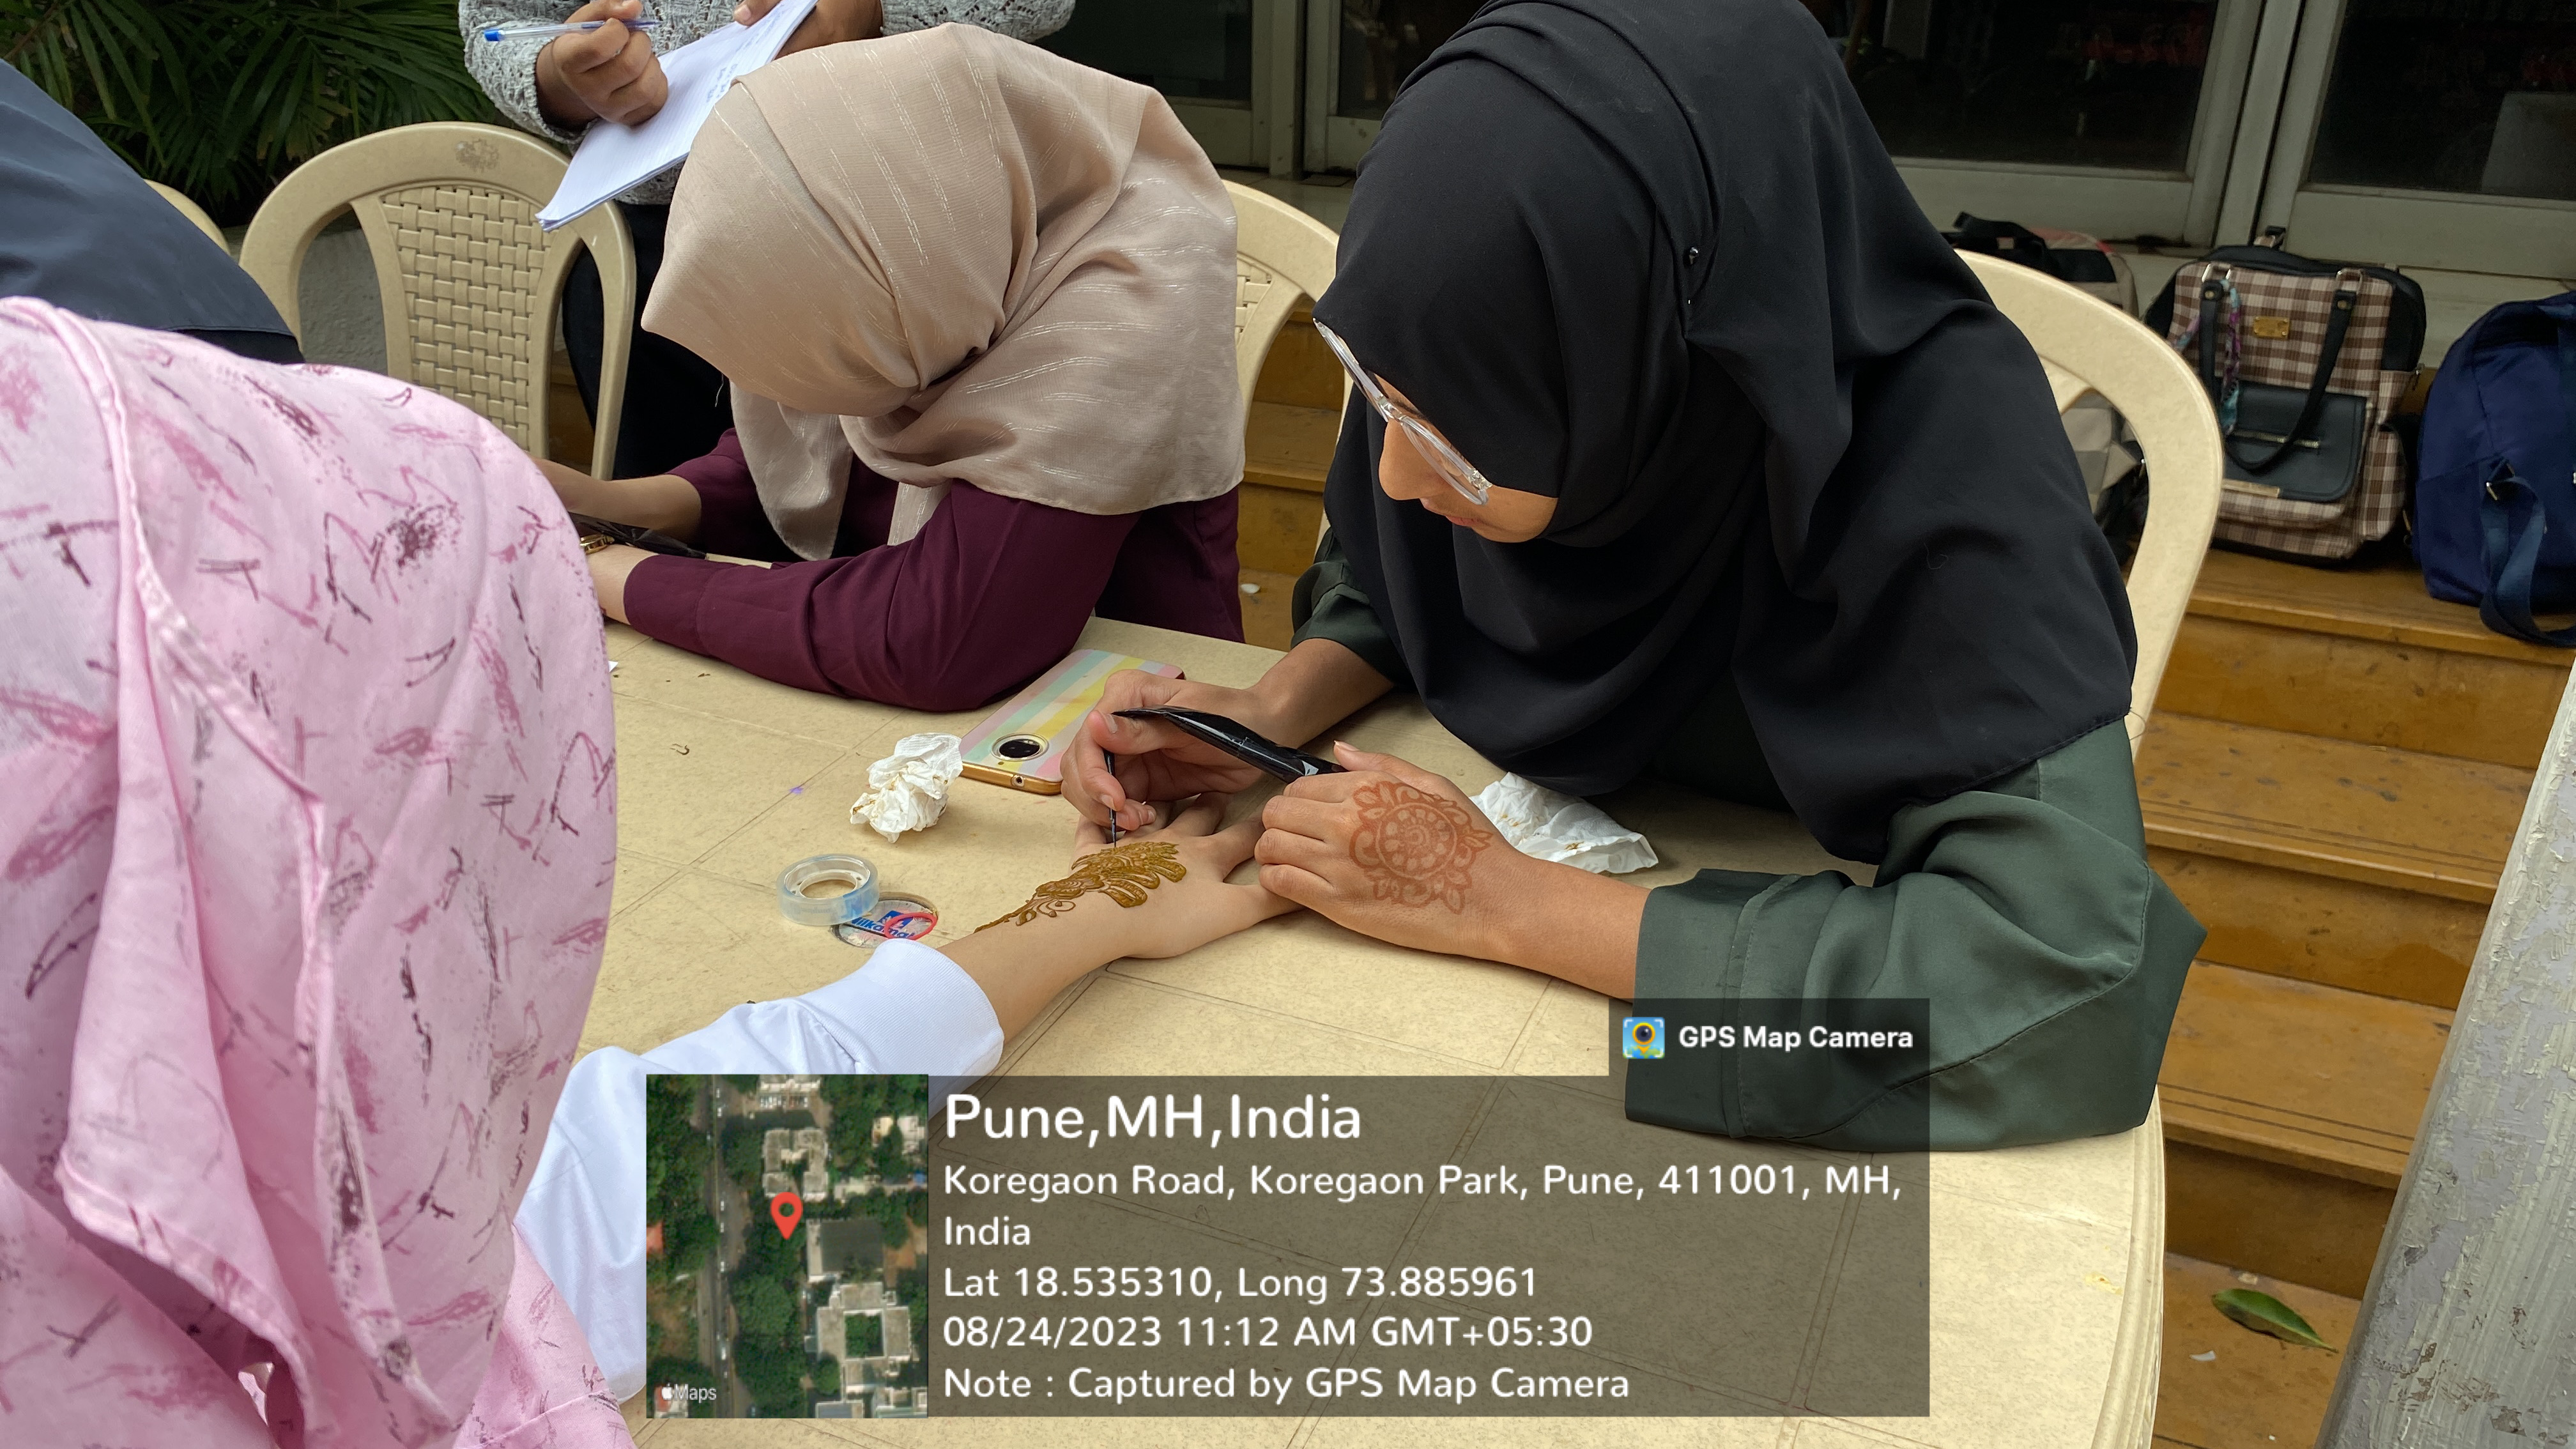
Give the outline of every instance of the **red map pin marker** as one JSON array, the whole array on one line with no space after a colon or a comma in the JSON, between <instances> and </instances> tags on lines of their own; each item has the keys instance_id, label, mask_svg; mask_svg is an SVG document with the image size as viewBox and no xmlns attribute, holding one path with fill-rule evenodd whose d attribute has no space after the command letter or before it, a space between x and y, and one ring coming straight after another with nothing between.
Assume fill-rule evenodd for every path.
<instances>
[{"instance_id":1,"label":"red map pin marker","mask_svg":"<svg viewBox=\"0 0 2576 1449\"><path fill-rule=\"evenodd\" d=\"M770 1202L770 1212L783 1238L791 1237L802 1215L802 1198L793 1191L778 1193Z\"/></svg>"}]
</instances>

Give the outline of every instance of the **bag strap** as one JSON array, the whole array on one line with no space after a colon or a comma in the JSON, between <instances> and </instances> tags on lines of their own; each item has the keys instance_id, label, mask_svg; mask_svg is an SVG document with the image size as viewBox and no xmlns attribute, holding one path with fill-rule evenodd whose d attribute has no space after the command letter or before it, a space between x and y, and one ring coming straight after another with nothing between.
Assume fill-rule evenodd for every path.
<instances>
[{"instance_id":1,"label":"bag strap","mask_svg":"<svg viewBox=\"0 0 2576 1449\"><path fill-rule=\"evenodd\" d=\"M2576 452L2576 305L2564 308L2549 306L2542 310L2558 321L2558 373L2565 409L2564 424L2572 452ZM2576 485L2576 475L2571 475L2571 485Z\"/></svg>"},{"instance_id":2,"label":"bag strap","mask_svg":"<svg viewBox=\"0 0 2576 1449\"><path fill-rule=\"evenodd\" d=\"M2480 506L2486 586L2479 603L2481 620L2494 632L2549 646L2576 647L2576 626L2554 631L2542 629L2533 617L2532 590L2548 519L2538 492L2516 474L2509 461L2500 460L2485 486Z\"/></svg>"},{"instance_id":3,"label":"bag strap","mask_svg":"<svg viewBox=\"0 0 2576 1449\"><path fill-rule=\"evenodd\" d=\"M2214 408L2221 406L2223 382L2219 375L2216 357L2217 337L2226 284L2222 269L2213 266L2204 270L2199 289L2200 306L2197 328L2199 378Z\"/></svg>"},{"instance_id":4,"label":"bag strap","mask_svg":"<svg viewBox=\"0 0 2576 1449\"><path fill-rule=\"evenodd\" d=\"M2283 461L2297 444L2308 437L2322 412L2325 396L2358 301L2359 273L2348 269L2338 274L2338 287L2332 303L2320 355L2300 415L2269 454L2256 461L2236 451L2232 438L2222 439L2231 457L2251 472L2261 475ZM2203 307L2205 317L2210 307L2205 286Z\"/></svg>"}]
</instances>

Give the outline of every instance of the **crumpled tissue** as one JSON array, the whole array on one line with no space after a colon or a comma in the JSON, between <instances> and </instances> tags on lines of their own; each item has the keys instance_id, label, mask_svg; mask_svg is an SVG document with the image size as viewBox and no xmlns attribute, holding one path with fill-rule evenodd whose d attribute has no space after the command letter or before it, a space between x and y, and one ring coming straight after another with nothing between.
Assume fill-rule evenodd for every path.
<instances>
[{"instance_id":1,"label":"crumpled tissue","mask_svg":"<svg viewBox=\"0 0 2576 1449\"><path fill-rule=\"evenodd\" d=\"M1591 803L1544 787L1508 773L1474 797L1474 802L1513 846L1528 855L1602 874L1622 874L1656 865L1659 858L1642 835L1623 826Z\"/></svg>"},{"instance_id":2,"label":"crumpled tissue","mask_svg":"<svg viewBox=\"0 0 2576 1449\"><path fill-rule=\"evenodd\" d=\"M906 736L897 742L893 754L869 766L868 789L851 807L851 823L869 825L889 842L896 842L904 831L926 830L942 817L949 787L962 773L961 738L940 732Z\"/></svg>"}]
</instances>

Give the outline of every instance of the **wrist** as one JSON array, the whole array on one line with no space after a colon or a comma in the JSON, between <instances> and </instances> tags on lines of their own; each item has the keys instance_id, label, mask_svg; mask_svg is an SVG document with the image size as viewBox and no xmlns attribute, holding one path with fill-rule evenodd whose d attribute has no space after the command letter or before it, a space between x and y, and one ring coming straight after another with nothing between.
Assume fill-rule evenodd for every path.
<instances>
[{"instance_id":1,"label":"wrist","mask_svg":"<svg viewBox=\"0 0 2576 1449\"><path fill-rule=\"evenodd\" d=\"M1258 734L1285 744L1303 743L1304 735L1296 734L1289 704L1270 683L1271 676L1265 675L1262 680L1240 692L1241 698L1236 708L1237 721Z\"/></svg>"},{"instance_id":2,"label":"wrist","mask_svg":"<svg viewBox=\"0 0 2576 1449\"><path fill-rule=\"evenodd\" d=\"M1608 995L1625 997L1633 988L1636 943L1648 890L1566 864L1535 859L1503 846L1511 854L1512 868L1499 883L1503 889L1479 897L1494 907L1469 924L1481 957L1550 975Z\"/></svg>"},{"instance_id":3,"label":"wrist","mask_svg":"<svg viewBox=\"0 0 2576 1449\"><path fill-rule=\"evenodd\" d=\"M1117 924L1107 918L1115 902L1083 900L1067 911L1015 925L1004 919L939 948L984 991L1006 1036L1015 1036L1063 990L1092 971L1127 954Z\"/></svg>"},{"instance_id":4,"label":"wrist","mask_svg":"<svg viewBox=\"0 0 2576 1449\"><path fill-rule=\"evenodd\" d=\"M1106 896L1092 895L1079 900L1070 912L1040 923L1056 932L1047 954L1064 965L1069 980L1136 953L1145 911L1122 907Z\"/></svg>"},{"instance_id":5,"label":"wrist","mask_svg":"<svg viewBox=\"0 0 2576 1449\"><path fill-rule=\"evenodd\" d=\"M656 556L644 550L621 544L609 546L585 555L602 613L622 624L631 624L628 590L635 569Z\"/></svg>"},{"instance_id":6,"label":"wrist","mask_svg":"<svg viewBox=\"0 0 2576 1449\"><path fill-rule=\"evenodd\" d=\"M1286 744L1301 746L1346 715L1351 707L1341 697L1350 691L1335 676L1340 660L1332 656L1347 652L1329 641L1306 640L1297 644L1244 692L1252 702L1244 722L1266 736Z\"/></svg>"}]
</instances>

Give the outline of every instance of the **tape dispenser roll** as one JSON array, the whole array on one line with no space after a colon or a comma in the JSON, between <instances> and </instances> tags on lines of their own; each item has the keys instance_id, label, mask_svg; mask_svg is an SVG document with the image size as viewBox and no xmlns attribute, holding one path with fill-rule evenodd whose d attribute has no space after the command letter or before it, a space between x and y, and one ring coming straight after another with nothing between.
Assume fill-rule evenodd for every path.
<instances>
[{"instance_id":1,"label":"tape dispenser roll","mask_svg":"<svg viewBox=\"0 0 2576 1449\"><path fill-rule=\"evenodd\" d=\"M786 919L800 925L829 928L864 919L876 906L879 895L877 875L869 861L855 855L837 854L807 858L788 867L779 877L777 887L779 909Z\"/></svg>"}]
</instances>

